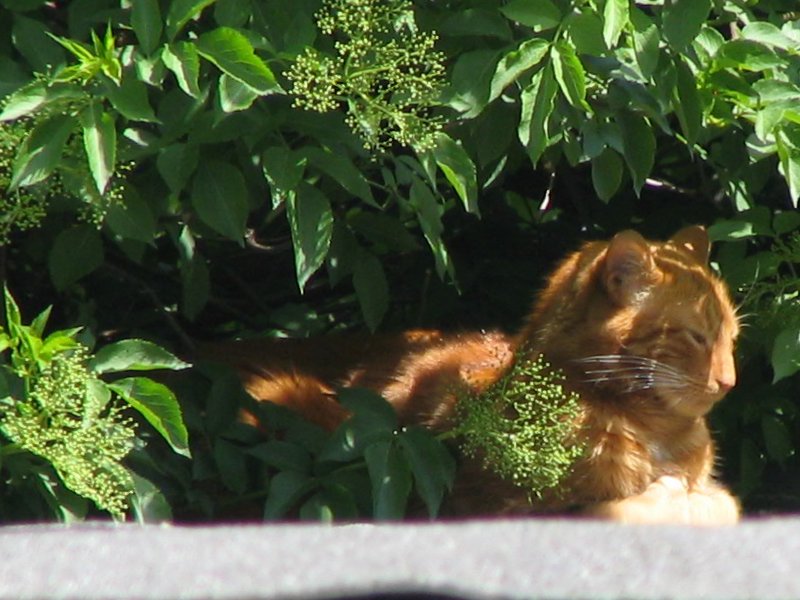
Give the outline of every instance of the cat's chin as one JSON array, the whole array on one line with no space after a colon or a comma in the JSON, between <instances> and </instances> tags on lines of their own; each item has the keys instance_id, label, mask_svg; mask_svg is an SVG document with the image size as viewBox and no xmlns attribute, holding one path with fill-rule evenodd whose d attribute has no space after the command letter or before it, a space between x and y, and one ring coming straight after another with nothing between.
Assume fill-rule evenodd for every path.
<instances>
[{"instance_id":1,"label":"cat's chin","mask_svg":"<svg viewBox=\"0 0 800 600\"><path fill-rule=\"evenodd\" d=\"M678 416L689 418L701 418L707 415L721 398L718 394L705 394L698 396L660 396L661 401L663 402L669 412Z\"/></svg>"}]
</instances>

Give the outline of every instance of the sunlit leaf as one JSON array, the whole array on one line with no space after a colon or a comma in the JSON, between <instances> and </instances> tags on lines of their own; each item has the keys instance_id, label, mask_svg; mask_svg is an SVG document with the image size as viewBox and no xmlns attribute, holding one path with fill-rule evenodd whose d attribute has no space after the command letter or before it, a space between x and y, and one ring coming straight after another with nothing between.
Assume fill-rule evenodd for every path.
<instances>
[{"instance_id":1,"label":"sunlit leaf","mask_svg":"<svg viewBox=\"0 0 800 600\"><path fill-rule=\"evenodd\" d=\"M176 453L191 458L188 442L188 433L184 423L180 406L173 392L164 385L145 377L130 377L117 380L107 385L132 407L139 412L168 443Z\"/></svg>"},{"instance_id":2,"label":"sunlit leaf","mask_svg":"<svg viewBox=\"0 0 800 600\"><path fill-rule=\"evenodd\" d=\"M499 9L507 18L532 28L537 31L550 29L557 26L561 22L562 16L561 12L557 6L550 0L511 0Z\"/></svg>"},{"instance_id":3,"label":"sunlit leaf","mask_svg":"<svg viewBox=\"0 0 800 600\"><path fill-rule=\"evenodd\" d=\"M195 43L197 52L205 58L212 62L226 74L247 85L260 94L278 93L281 89L269 67L256 55L252 46L246 36L231 28L221 27L201 35Z\"/></svg>"},{"instance_id":4,"label":"sunlit leaf","mask_svg":"<svg viewBox=\"0 0 800 600\"><path fill-rule=\"evenodd\" d=\"M98 102L92 102L81 114L80 119L83 131L84 146L91 173L99 193L103 194L106 190L108 183L114 172L116 160L116 131L113 117L102 109L102 105Z\"/></svg>"},{"instance_id":5,"label":"sunlit leaf","mask_svg":"<svg viewBox=\"0 0 800 600\"><path fill-rule=\"evenodd\" d=\"M308 185L300 185L296 192L288 195L286 203L294 250L297 281L301 292L312 275L323 265L329 247L332 233L333 215L328 198L316 188Z\"/></svg>"},{"instance_id":6,"label":"sunlit leaf","mask_svg":"<svg viewBox=\"0 0 800 600\"><path fill-rule=\"evenodd\" d=\"M492 81L489 102L499 97L505 88L516 80L521 74L535 66L543 59L550 45L546 40L535 38L530 40L523 41L518 48L505 55L498 64Z\"/></svg>"},{"instance_id":7,"label":"sunlit leaf","mask_svg":"<svg viewBox=\"0 0 800 600\"><path fill-rule=\"evenodd\" d=\"M605 0L605 4L603 14L603 37L607 46L611 48L615 47L621 33L628 24L629 20L629 8L630 4L629 0Z\"/></svg>"},{"instance_id":8,"label":"sunlit leaf","mask_svg":"<svg viewBox=\"0 0 800 600\"><path fill-rule=\"evenodd\" d=\"M74 117L67 115L56 115L38 124L31 132L23 143L14 162L13 173L10 184L11 189L33 185L46 179L58 165L61 159L65 143L76 128L77 124Z\"/></svg>"},{"instance_id":9,"label":"sunlit leaf","mask_svg":"<svg viewBox=\"0 0 800 600\"><path fill-rule=\"evenodd\" d=\"M521 113L518 134L520 141L526 148L531 161L535 166L550 142L547 124L554 105L555 95L558 88L552 69L548 66L535 75L530 84L523 92L521 96Z\"/></svg>"},{"instance_id":10,"label":"sunlit leaf","mask_svg":"<svg viewBox=\"0 0 800 600\"><path fill-rule=\"evenodd\" d=\"M773 383L790 376L800 371L800 327L795 326L782 330L776 337L772 350L771 359L773 370Z\"/></svg>"},{"instance_id":11,"label":"sunlit leaf","mask_svg":"<svg viewBox=\"0 0 800 600\"><path fill-rule=\"evenodd\" d=\"M169 8L166 18L166 30L168 38L172 40L181 29L192 19L196 17L208 6L214 3L215 0L173 0L168 4Z\"/></svg>"},{"instance_id":12,"label":"sunlit leaf","mask_svg":"<svg viewBox=\"0 0 800 600\"><path fill-rule=\"evenodd\" d=\"M158 0L137 0L131 3L131 25L139 41L141 47L145 54L151 54L158 46L163 28L163 23Z\"/></svg>"},{"instance_id":13,"label":"sunlit leaf","mask_svg":"<svg viewBox=\"0 0 800 600\"><path fill-rule=\"evenodd\" d=\"M138 339L126 339L105 346L95 353L89 364L90 368L95 372L100 374L113 372L165 369L177 370L188 368L189 364L179 359L171 353L150 341Z\"/></svg>"}]
</instances>

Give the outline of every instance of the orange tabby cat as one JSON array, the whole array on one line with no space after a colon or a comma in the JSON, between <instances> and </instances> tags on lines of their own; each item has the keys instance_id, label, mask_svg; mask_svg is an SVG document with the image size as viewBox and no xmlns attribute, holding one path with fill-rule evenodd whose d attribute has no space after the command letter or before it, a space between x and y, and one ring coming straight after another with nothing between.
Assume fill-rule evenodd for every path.
<instances>
[{"instance_id":1,"label":"orange tabby cat","mask_svg":"<svg viewBox=\"0 0 800 600\"><path fill-rule=\"evenodd\" d=\"M734 344L739 326L725 285L708 270L709 240L703 227L683 228L665 243L647 241L634 231L623 231L608 242L589 242L566 259L553 273L522 330L514 337L495 332L448 335L433 331L413 331L398 335L360 336L332 336L311 340L250 340L219 346L214 354L237 367L248 392L255 398L288 406L329 430L346 418L347 412L336 402L334 390L340 386L363 386L381 393L396 409L402 423L421 423L437 431L450 428L460 388L480 392L506 373L521 350L531 356L540 354L567 375L567 387L580 393L582 408L579 436L588 448L561 489L532 504L523 490L499 479L474 460L463 459L448 511L453 514L497 514L579 510L585 514L629 522L671 522L701 524L736 523L740 512L736 500L713 477L715 451L704 417L735 383Z\"/></svg>"}]
</instances>

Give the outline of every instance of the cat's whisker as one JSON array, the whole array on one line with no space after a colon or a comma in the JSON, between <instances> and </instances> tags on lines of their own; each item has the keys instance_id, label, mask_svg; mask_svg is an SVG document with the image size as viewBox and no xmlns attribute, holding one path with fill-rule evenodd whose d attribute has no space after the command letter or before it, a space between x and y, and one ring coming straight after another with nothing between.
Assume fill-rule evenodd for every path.
<instances>
[{"instance_id":1,"label":"cat's whisker","mask_svg":"<svg viewBox=\"0 0 800 600\"><path fill-rule=\"evenodd\" d=\"M574 361L584 366L582 382L589 384L601 384L605 383L622 384L624 392L629 393L658 389L663 390L674 390L705 389L705 383L680 370L659 360L646 357L616 354L596 355L581 358Z\"/></svg>"}]
</instances>

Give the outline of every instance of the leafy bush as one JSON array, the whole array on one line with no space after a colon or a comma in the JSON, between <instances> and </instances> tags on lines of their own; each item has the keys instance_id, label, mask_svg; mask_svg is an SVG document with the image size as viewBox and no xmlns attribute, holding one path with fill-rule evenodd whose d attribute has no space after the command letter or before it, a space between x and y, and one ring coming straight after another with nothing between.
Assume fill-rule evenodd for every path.
<instances>
[{"instance_id":1,"label":"leafy bush","mask_svg":"<svg viewBox=\"0 0 800 600\"><path fill-rule=\"evenodd\" d=\"M143 440L138 438L134 421L122 413L121 399L140 413L170 444L175 452L189 456L187 434L176 399L168 388L145 377L127 377L107 384L98 375L123 371L161 368L180 369L188 366L157 346L138 340L126 340L107 346L93 357L75 337L80 329L58 331L42 338L50 310L43 312L29 325L22 324L18 307L7 290L4 298L9 330L0 332L0 345L11 354L0 375L3 397L0 401L0 455L5 487L0 498L0 515L33 518L44 516L31 509L31 495L38 492L56 517L66 520L84 517L88 511L87 499L116 518L123 518L130 506L142 518L149 516L144 494L153 495L152 485L129 470L121 461Z\"/></svg>"},{"instance_id":2,"label":"leafy bush","mask_svg":"<svg viewBox=\"0 0 800 600\"><path fill-rule=\"evenodd\" d=\"M538 0L356 1L322 0L208 0L48 3L41 0L0 0L0 229L3 272L24 310L34 313L51 302L60 327L79 325L99 346L131 336L190 351L192 339L254 334L303 336L336 328L469 327L517 327L551 262L585 237L606 237L626 226L662 238L689 221L712 225L716 263L751 315L740 349L740 384L714 417L724 455L723 470L752 508L797 507L800 502L798 391L797 204L800 194L799 19L791 0ZM214 490L228 476L214 464L260 441L233 424L235 452L210 415L222 405L235 406L233 387L210 382L179 385L195 450L191 469L154 446L130 459L177 507L216 515ZM249 479L235 494L264 493L270 484Z\"/></svg>"}]
</instances>

